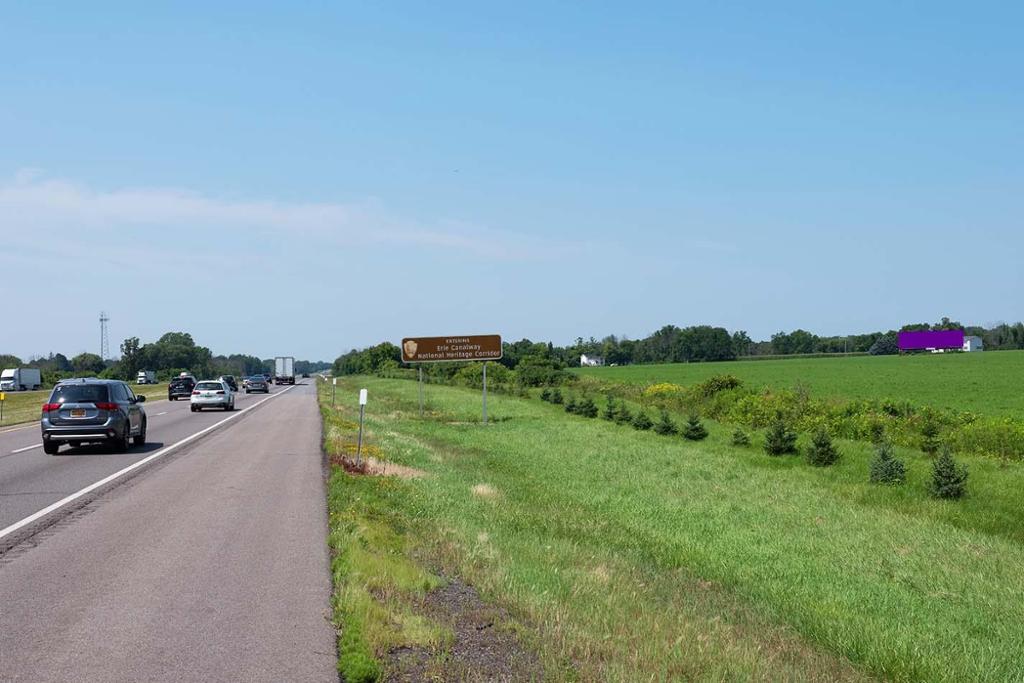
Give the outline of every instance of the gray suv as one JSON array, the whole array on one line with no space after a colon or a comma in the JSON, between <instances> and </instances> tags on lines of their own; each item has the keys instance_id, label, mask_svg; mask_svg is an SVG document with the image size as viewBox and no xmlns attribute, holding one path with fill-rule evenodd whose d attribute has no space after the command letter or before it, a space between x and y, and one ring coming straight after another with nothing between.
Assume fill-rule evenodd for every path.
<instances>
[{"instance_id":1,"label":"gray suv","mask_svg":"<svg viewBox=\"0 0 1024 683\"><path fill-rule=\"evenodd\" d=\"M147 417L141 404L145 401L145 396L136 396L128 384L122 381L91 378L62 380L54 387L46 404L42 407L41 426L44 453L56 455L62 442L76 447L84 443L111 442L118 452L126 452L132 444L140 446L146 442Z\"/></svg>"}]
</instances>

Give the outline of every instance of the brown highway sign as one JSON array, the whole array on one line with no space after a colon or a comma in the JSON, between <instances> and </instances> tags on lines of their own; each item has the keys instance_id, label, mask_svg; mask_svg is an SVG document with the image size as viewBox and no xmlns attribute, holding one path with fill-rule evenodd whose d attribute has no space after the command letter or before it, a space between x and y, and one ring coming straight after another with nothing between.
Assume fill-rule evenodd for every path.
<instances>
[{"instance_id":1,"label":"brown highway sign","mask_svg":"<svg viewBox=\"0 0 1024 683\"><path fill-rule=\"evenodd\" d=\"M502 357L501 335L471 335L462 336L403 338L401 346L403 362L409 363L496 360Z\"/></svg>"}]
</instances>

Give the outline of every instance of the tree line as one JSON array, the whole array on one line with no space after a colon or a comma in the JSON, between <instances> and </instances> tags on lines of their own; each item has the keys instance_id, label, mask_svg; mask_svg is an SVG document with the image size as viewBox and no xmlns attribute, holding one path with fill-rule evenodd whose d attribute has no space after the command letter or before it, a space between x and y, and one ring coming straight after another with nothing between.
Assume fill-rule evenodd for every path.
<instances>
[{"instance_id":1,"label":"tree line","mask_svg":"<svg viewBox=\"0 0 1024 683\"><path fill-rule=\"evenodd\" d=\"M209 348L197 344L188 332L168 332L154 342L142 344L138 337L129 337L120 344L120 359L103 359L98 354L82 353L70 358L58 352L25 361L11 354L0 354L0 367L31 367L40 369L45 385L51 385L61 379L78 376L94 376L111 379L134 380L140 370L155 371L159 379L164 381L185 371L201 378L231 375L242 377L274 371L274 358L263 359L247 354L214 355ZM330 363L319 361L296 360L294 367L296 374L319 372L331 367Z\"/></svg>"},{"instance_id":2,"label":"tree line","mask_svg":"<svg viewBox=\"0 0 1024 683\"><path fill-rule=\"evenodd\" d=\"M935 323L909 323L899 329L840 336L821 336L802 329L773 334L769 340L755 341L743 330L731 332L722 327L699 325L680 328L674 325L666 325L645 338L636 340L610 335L599 340L577 338L573 344L559 347L549 342L536 342L526 339L514 342L503 342L503 358L497 362L509 369L515 369L522 383L529 386L541 386L568 367L579 366L581 355L601 357L607 365L719 361L762 357L822 354L865 353L881 355L898 353L897 338L898 331L964 329L965 334L981 337L986 350L1024 349L1024 323L1000 323L989 328L965 325L945 317ZM401 351L395 344L384 342L375 346L360 350L354 349L338 357L332 365L336 375L377 373L401 367ZM443 363L424 366L429 375L453 375L465 364Z\"/></svg>"}]
</instances>

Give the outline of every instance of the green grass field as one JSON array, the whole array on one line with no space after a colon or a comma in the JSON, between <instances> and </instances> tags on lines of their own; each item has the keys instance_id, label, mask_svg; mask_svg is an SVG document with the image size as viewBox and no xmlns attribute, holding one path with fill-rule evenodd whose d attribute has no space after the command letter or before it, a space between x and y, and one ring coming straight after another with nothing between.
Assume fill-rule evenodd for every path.
<instances>
[{"instance_id":1,"label":"green grass field","mask_svg":"<svg viewBox=\"0 0 1024 683\"><path fill-rule=\"evenodd\" d=\"M40 420L41 407L50 395L50 390L26 392L6 392L5 397L3 414L0 420L0 429L7 427ZM151 385L131 385L135 394L146 396L147 401L166 399L167 389L167 383Z\"/></svg>"},{"instance_id":2,"label":"green grass field","mask_svg":"<svg viewBox=\"0 0 1024 683\"><path fill-rule=\"evenodd\" d=\"M940 408L970 411L995 416L1024 416L1024 351L1001 351L966 354L925 354L902 356L869 356L704 363L649 365L578 369L579 374L610 381L642 384L668 382L684 385L694 384L716 374L732 374L754 387L793 388L798 382L808 387L814 396L850 399L898 399Z\"/></svg>"},{"instance_id":3,"label":"green grass field","mask_svg":"<svg viewBox=\"0 0 1024 683\"><path fill-rule=\"evenodd\" d=\"M931 463L919 452L899 450L910 470L906 486L890 487L867 484L868 444L840 442L844 458L833 468L811 468L798 457L770 458L755 447L729 446L729 428L707 422L712 435L698 444L574 416L543 402L495 395L490 403L493 425L479 426L480 393L460 388L428 386L428 415L419 419L415 382L366 378L341 378L337 394L353 399L359 387L369 388L366 443L378 457L425 471L425 478L406 480L350 476L336 468L330 484L332 545L342 559L354 533L383 524L394 538L378 552L437 564L472 581L487 598L507 607L558 679L571 667L580 680L802 680L999 681L1024 680L1024 519L1018 494L1024 487L1023 466L965 457L971 469L968 498L953 503L930 499L925 488ZM360 645L373 654L402 642L402 627L427 580L408 590L379 576L364 595L383 595L376 621L390 625L387 638L371 635ZM331 411L324 386L326 446L331 453L351 446L357 409L351 399ZM361 622L338 601L339 623ZM430 629L418 623L408 636L412 642ZM359 548L374 548L373 536L363 535ZM766 372L744 362L737 371ZM363 522L353 521L351 510L359 508ZM389 620L388 608L407 616Z\"/></svg>"}]
</instances>

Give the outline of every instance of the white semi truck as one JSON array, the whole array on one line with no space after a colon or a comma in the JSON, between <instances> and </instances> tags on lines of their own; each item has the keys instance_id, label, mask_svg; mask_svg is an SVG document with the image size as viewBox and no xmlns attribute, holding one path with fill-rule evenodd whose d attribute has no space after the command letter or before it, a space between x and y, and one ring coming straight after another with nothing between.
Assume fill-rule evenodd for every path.
<instances>
[{"instance_id":1,"label":"white semi truck","mask_svg":"<svg viewBox=\"0 0 1024 683\"><path fill-rule=\"evenodd\" d=\"M9 368L0 372L0 391L10 392L34 390L42 388L41 373L39 369L31 368Z\"/></svg>"},{"instance_id":2,"label":"white semi truck","mask_svg":"<svg viewBox=\"0 0 1024 683\"><path fill-rule=\"evenodd\" d=\"M137 377L137 385L153 384L157 383L156 371L139 370Z\"/></svg>"},{"instance_id":3,"label":"white semi truck","mask_svg":"<svg viewBox=\"0 0 1024 683\"><path fill-rule=\"evenodd\" d=\"M294 361L294 357L275 357L275 371L274 382L279 385L284 384L295 384Z\"/></svg>"}]
</instances>

